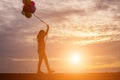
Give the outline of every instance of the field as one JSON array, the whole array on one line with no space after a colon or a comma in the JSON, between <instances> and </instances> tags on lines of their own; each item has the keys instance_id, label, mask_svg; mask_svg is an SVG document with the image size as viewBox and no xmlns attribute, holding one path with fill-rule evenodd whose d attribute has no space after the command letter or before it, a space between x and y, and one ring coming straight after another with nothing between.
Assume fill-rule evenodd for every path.
<instances>
[{"instance_id":1,"label":"field","mask_svg":"<svg viewBox=\"0 0 120 80\"><path fill-rule=\"evenodd\" d=\"M80 74L76 73L77 74L69 73L60 73L50 74L46 74L42 75L44 74L38 74L40 75L33 73L20 73L22 74L15 73L11 74L13 73L9 74L11 73L1 73L0 76L0 80L120 80L120 73L78 73Z\"/></svg>"}]
</instances>

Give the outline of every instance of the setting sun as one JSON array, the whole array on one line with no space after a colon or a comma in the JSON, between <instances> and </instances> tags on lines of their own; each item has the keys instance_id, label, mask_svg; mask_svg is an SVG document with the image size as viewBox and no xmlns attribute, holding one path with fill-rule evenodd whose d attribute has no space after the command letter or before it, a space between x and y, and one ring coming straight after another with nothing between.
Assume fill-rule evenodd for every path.
<instances>
[{"instance_id":1,"label":"setting sun","mask_svg":"<svg viewBox=\"0 0 120 80\"><path fill-rule=\"evenodd\" d=\"M74 51L74 52L71 53L70 59L69 59L72 64L81 64L82 62L82 57L79 52Z\"/></svg>"},{"instance_id":2,"label":"setting sun","mask_svg":"<svg viewBox=\"0 0 120 80\"><path fill-rule=\"evenodd\" d=\"M78 55L73 55L71 58L73 63L76 64L80 62L80 56Z\"/></svg>"}]
</instances>

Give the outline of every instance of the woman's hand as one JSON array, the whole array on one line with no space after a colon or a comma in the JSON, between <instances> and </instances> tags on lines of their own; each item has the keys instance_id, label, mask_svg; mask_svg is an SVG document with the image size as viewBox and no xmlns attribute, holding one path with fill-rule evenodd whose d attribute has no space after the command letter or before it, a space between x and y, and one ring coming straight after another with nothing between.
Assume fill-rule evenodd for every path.
<instances>
[{"instance_id":1,"label":"woman's hand","mask_svg":"<svg viewBox=\"0 0 120 80\"><path fill-rule=\"evenodd\" d=\"M49 25L47 25L47 28L49 28Z\"/></svg>"},{"instance_id":2,"label":"woman's hand","mask_svg":"<svg viewBox=\"0 0 120 80\"><path fill-rule=\"evenodd\" d=\"M47 35L49 30L49 25L47 25L47 29L45 35Z\"/></svg>"}]
</instances>

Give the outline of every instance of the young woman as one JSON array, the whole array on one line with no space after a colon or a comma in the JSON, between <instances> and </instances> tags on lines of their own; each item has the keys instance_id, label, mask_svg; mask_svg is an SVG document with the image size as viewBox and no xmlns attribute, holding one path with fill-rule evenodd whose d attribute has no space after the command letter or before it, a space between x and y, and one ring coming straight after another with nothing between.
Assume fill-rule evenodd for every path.
<instances>
[{"instance_id":1,"label":"young woman","mask_svg":"<svg viewBox=\"0 0 120 80\"><path fill-rule=\"evenodd\" d=\"M37 36L38 48L39 61L38 64L38 73L42 73L42 71L40 69L42 61L43 59L45 62L45 64L47 68L48 72L48 73L52 73L53 72L50 68L46 54L45 47L45 41L44 40L48 33L49 29L49 25L47 25L47 30L46 31L42 30L40 30Z\"/></svg>"}]
</instances>

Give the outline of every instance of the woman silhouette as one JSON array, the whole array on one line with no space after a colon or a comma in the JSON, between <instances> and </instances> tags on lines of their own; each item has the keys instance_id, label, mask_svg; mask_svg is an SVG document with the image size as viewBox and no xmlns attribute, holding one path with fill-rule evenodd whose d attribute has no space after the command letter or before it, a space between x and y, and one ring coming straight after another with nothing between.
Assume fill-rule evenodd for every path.
<instances>
[{"instance_id":1,"label":"woman silhouette","mask_svg":"<svg viewBox=\"0 0 120 80\"><path fill-rule=\"evenodd\" d=\"M48 72L49 73L53 72L50 68L48 62L48 60L46 54L45 47L45 43L44 39L48 33L49 29L49 25L47 25L47 28L46 33L44 30L40 30L37 36L38 48L39 61L38 64L38 73L42 73L42 71L40 69L42 61L43 59L45 62L45 64L47 68Z\"/></svg>"}]
</instances>

